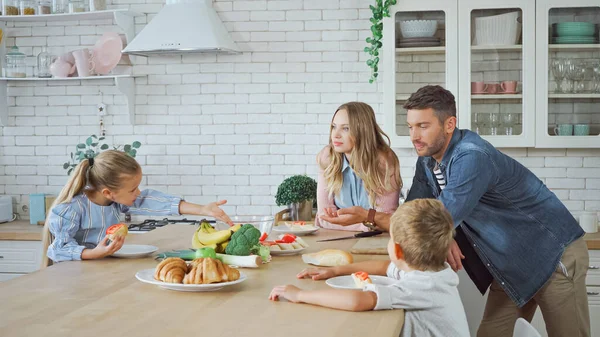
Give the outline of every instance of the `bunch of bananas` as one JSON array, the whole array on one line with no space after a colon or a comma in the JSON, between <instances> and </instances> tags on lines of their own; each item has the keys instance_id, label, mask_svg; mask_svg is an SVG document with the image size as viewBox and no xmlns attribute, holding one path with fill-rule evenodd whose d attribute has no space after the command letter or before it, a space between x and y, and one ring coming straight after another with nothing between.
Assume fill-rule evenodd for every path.
<instances>
[{"instance_id":1,"label":"bunch of bananas","mask_svg":"<svg viewBox=\"0 0 600 337\"><path fill-rule=\"evenodd\" d=\"M229 242L230 238L233 233L241 228L241 224L236 225L224 230L217 231L216 229L212 227L210 223L206 222L202 222L194 234L192 240L192 247L195 249L207 247L210 247L214 249L216 253L224 253L226 247Z\"/></svg>"}]
</instances>

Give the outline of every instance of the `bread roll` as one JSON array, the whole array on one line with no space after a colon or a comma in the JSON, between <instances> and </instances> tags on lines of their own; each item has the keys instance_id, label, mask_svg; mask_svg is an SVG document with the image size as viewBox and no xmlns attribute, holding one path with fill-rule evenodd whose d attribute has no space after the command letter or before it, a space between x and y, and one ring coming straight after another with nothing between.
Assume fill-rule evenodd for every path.
<instances>
[{"instance_id":1,"label":"bread roll","mask_svg":"<svg viewBox=\"0 0 600 337\"><path fill-rule=\"evenodd\" d=\"M368 273L360 271L361 272L352 273L351 275L355 283L355 286L362 289L365 285L370 284L372 284L372 281L368 274Z\"/></svg>"},{"instance_id":2,"label":"bread roll","mask_svg":"<svg viewBox=\"0 0 600 337\"><path fill-rule=\"evenodd\" d=\"M307 254L303 254L302 258L305 263L310 264L321 266L340 266L350 264L354 261L352 255L347 252L341 250L333 249L326 249L315 253Z\"/></svg>"}]
</instances>

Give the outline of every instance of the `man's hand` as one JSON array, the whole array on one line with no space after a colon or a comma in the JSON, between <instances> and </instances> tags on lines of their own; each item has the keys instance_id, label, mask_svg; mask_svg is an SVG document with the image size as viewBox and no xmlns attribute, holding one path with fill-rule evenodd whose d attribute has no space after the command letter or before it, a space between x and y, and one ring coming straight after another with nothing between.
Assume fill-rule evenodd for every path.
<instances>
[{"instance_id":1,"label":"man's hand","mask_svg":"<svg viewBox=\"0 0 600 337\"><path fill-rule=\"evenodd\" d=\"M331 268L306 268L297 275L297 278L301 278L300 279L308 277L308 278L312 278L312 280L323 280L331 278L336 276L335 271Z\"/></svg>"},{"instance_id":2,"label":"man's hand","mask_svg":"<svg viewBox=\"0 0 600 337\"><path fill-rule=\"evenodd\" d=\"M320 219L335 224L345 226L361 223L367 220L368 214L368 210L358 206L351 207L340 209L336 212L333 210L325 208L325 212L327 215L320 216Z\"/></svg>"},{"instance_id":3,"label":"man's hand","mask_svg":"<svg viewBox=\"0 0 600 337\"><path fill-rule=\"evenodd\" d=\"M299 302L298 297L298 293L302 290L292 285L286 285L282 286L276 286L271 292L268 299L275 301L282 297L292 302L297 303Z\"/></svg>"},{"instance_id":4,"label":"man's hand","mask_svg":"<svg viewBox=\"0 0 600 337\"><path fill-rule=\"evenodd\" d=\"M465 258L455 240L452 240L448 254L447 261L455 272L463 268L461 260Z\"/></svg>"}]
</instances>

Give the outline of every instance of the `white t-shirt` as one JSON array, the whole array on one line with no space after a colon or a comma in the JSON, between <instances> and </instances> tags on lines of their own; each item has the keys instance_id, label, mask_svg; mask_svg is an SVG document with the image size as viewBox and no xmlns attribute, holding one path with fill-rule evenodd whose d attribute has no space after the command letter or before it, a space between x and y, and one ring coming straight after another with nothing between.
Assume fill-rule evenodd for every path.
<instances>
[{"instance_id":1,"label":"white t-shirt","mask_svg":"<svg viewBox=\"0 0 600 337\"><path fill-rule=\"evenodd\" d=\"M373 284L366 285L363 290L376 292L377 298L377 303L374 310L393 309L405 309L405 317L401 337L407 337L412 336L469 337L470 335L466 317L457 287L459 280L458 276L446 262L446 268L438 272L430 272L416 271L406 272L399 269L391 262L387 270L387 276L399 280L395 284L384 286Z\"/></svg>"}]
</instances>

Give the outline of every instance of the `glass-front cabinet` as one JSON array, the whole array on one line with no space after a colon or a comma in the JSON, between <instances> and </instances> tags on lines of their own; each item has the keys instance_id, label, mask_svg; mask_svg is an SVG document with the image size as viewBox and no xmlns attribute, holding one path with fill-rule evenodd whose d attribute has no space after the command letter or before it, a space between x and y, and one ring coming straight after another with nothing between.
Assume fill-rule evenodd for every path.
<instances>
[{"instance_id":1,"label":"glass-front cabinet","mask_svg":"<svg viewBox=\"0 0 600 337\"><path fill-rule=\"evenodd\" d=\"M459 21L459 127L463 129L471 129L498 147L517 147L534 146L535 98L535 0L506 0L502 1L480 0L460 0L458 9Z\"/></svg>"},{"instance_id":2,"label":"glass-front cabinet","mask_svg":"<svg viewBox=\"0 0 600 337\"><path fill-rule=\"evenodd\" d=\"M402 106L411 94L421 87L427 85L440 85L451 91L457 96L458 90L458 36L457 5L456 1L439 0L415 1L400 1L390 8L390 18L384 19L382 70L384 90L384 106L385 116L384 127L394 147L412 148L406 121L406 111Z\"/></svg>"},{"instance_id":3,"label":"glass-front cabinet","mask_svg":"<svg viewBox=\"0 0 600 337\"><path fill-rule=\"evenodd\" d=\"M537 2L537 99L536 106L538 107L536 135L536 147L600 147L600 46L598 38L598 28L600 24L600 2L596 0L577 0L568 2L553 0Z\"/></svg>"},{"instance_id":4,"label":"glass-front cabinet","mask_svg":"<svg viewBox=\"0 0 600 337\"><path fill-rule=\"evenodd\" d=\"M439 84L452 91L457 99L459 128L475 131L497 147L536 147L573 148L600 147L600 44L599 40L600 0L503 0L425 0L419 1L399 0L395 6L390 7L390 18L385 18L381 70L383 79L385 127L394 147L412 147L406 123L406 112L403 105L410 94L426 84Z\"/></svg>"}]
</instances>

